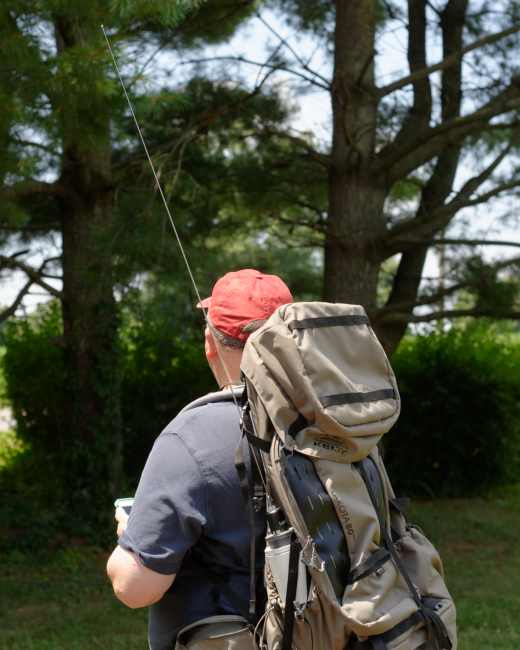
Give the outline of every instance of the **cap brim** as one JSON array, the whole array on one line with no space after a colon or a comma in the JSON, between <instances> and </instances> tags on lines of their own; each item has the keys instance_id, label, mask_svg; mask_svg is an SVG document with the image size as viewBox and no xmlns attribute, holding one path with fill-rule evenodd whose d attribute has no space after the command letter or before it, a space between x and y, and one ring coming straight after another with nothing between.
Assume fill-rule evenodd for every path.
<instances>
[{"instance_id":1,"label":"cap brim","mask_svg":"<svg viewBox=\"0 0 520 650\"><path fill-rule=\"evenodd\" d=\"M204 299L200 302L197 303L196 307L200 309L209 309L211 302L211 297L207 297L209 298Z\"/></svg>"}]
</instances>

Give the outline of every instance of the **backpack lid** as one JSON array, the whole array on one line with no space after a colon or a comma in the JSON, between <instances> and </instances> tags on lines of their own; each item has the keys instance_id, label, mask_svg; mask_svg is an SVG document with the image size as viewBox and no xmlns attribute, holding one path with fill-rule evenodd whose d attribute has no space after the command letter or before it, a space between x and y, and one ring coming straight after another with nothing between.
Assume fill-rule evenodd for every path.
<instances>
[{"instance_id":1,"label":"backpack lid","mask_svg":"<svg viewBox=\"0 0 520 650\"><path fill-rule=\"evenodd\" d=\"M382 436L396 421L400 411L400 400L396 379L385 353L370 325L363 306L314 302L289 303L277 309L263 326L250 336L245 346L241 364L258 436L270 440L275 431L287 447L296 449L307 455L353 463L367 456Z\"/></svg>"}]
</instances>

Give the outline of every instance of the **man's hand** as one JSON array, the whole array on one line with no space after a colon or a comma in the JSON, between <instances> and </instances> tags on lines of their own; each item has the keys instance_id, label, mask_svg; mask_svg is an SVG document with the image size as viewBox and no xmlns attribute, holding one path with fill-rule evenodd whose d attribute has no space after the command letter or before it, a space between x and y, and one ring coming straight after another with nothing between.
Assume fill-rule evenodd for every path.
<instances>
[{"instance_id":1,"label":"man's hand","mask_svg":"<svg viewBox=\"0 0 520 650\"><path fill-rule=\"evenodd\" d=\"M126 529L129 516L122 507L117 507L115 513L115 518L117 522L117 536L120 537Z\"/></svg>"}]
</instances>

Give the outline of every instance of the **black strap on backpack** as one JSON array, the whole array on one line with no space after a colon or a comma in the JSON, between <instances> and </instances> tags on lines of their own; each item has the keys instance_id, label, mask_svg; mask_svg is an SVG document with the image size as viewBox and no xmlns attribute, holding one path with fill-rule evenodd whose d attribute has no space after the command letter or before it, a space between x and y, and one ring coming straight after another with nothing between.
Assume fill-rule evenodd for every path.
<instances>
[{"instance_id":1,"label":"black strap on backpack","mask_svg":"<svg viewBox=\"0 0 520 650\"><path fill-rule=\"evenodd\" d=\"M239 479L241 494L247 511L250 534L250 586L249 613L250 621L254 622L256 615L256 528L255 513L260 511L265 503L265 494L260 474L260 459L255 456L256 451L252 448L249 439L253 435L246 390L245 387L241 397L242 415L240 424L242 435L235 452L235 466ZM247 472L243 450L243 442L245 437L248 441L250 457L251 474Z\"/></svg>"},{"instance_id":2,"label":"black strap on backpack","mask_svg":"<svg viewBox=\"0 0 520 650\"><path fill-rule=\"evenodd\" d=\"M293 531L291 538L288 571L288 576L284 615L284 626L281 646L281 650L291 650L293 634L295 613L295 601L297 588L299 564L299 558L301 547Z\"/></svg>"},{"instance_id":3,"label":"black strap on backpack","mask_svg":"<svg viewBox=\"0 0 520 650\"><path fill-rule=\"evenodd\" d=\"M223 390L205 395L193 401L182 409L181 413L212 403L223 402L239 402L242 408L240 427L242 432L242 436L235 452L235 466L239 479L241 493L247 510L250 533L250 596L249 611L250 623L255 623L256 611L256 539L255 512L259 510L265 502L265 496L256 463L252 456L254 452L249 443L249 448L251 456L251 476L247 471L243 451L243 440L245 436L250 444L252 424L245 426L244 421L249 417L246 388L235 387L230 390ZM219 589L224 592L232 604L236 599L225 586L220 584Z\"/></svg>"},{"instance_id":4,"label":"black strap on backpack","mask_svg":"<svg viewBox=\"0 0 520 650\"><path fill-rule=\"evenodd\" d=\"M387 523L381 508L381 495L377 495L374 488L373 469L377 475L382 487L382 482L379 470L372 458L368 457L355 464L365 484L379 521L381 533L386 548L390 554L392 560L405 581L412 597L418 608L418 613L422 619L426 628L429 642L433 650L451 650L452 644L444 624L439 615L422 600L403 563L388 532Z\"/></svg>"}]
</instances>

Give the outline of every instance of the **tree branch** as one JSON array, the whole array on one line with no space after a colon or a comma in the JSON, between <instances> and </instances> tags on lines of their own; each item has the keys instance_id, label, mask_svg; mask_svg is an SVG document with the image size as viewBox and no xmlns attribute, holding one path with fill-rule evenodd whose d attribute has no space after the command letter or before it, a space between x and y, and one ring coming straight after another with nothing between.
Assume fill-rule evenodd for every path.
<instances>
[{"instance_id":1,"label":"tree branch","mask_svg":"<svg viewBox=\"0 0 520 650\"><path fill-rule=\"evenodd\" d=\"M514 189L520 186L520 179L517 178L511 181L502 183L491 190L474 198L474 199L466 201L457 208L458 210L467 207L473 207L480 204L484 203L493 198L497 196L503 192L509 190Z\"/></svg>"},{"instance_id":2,"label":"tree branch","mask_svg":"<svg viewBox=\"0 0 520 650\"><path fill-rule=\"evenodd\" d=\"M381 321L385 324L392 323L414 323L429 322L444 319L466 317L487 317L495 319L511 319L516 320L520 319L520 311L503 312L496 312L490 309L459 309L457 310L441 310L421 315L410 315L407 313L402 313L396 312L383 317Z\"/></svg>"},{"instance_id":3,"label":"tree branch","mask_svg":"<svg viewBox=\"0 0 520 650\"><path fill-rule=\"evenodd\" d=\"M438 71L444 70L454 65L467 53L498 41L520 31L520 22L511 27L495 33L487 35L474 41L470 44L449 55L439 62L435 64L425 67L397 80L379 88L378 93L379 97L382 98L408 85L416 83L421 80Z\"/></svg>"},{"instance_id":4,"label":"tree branch","mask_svg":"<svg viewBox=\"0 0 520 650\"><path fill-rule=\"evenodd\" d=\"M64 186L60 182L48 183L43 181L29 180L10 185L5 185L0 188L0 196L8 200L15 201L33 197L38 195L59 196L66 194Z\"/></svg>"},{"instance_id":5,"label":"tree branch","mask_svg":"<svg viewBox=\"0 0 520 650\"><path fill-rule=\"evenodd\" d=\"M328 79L309 67L307 63L303 60L286 39L281 36L261 15L259 12L255 12L258 18L275 37L279 39L280 43L290 51L293 56L305 71L323 82L326 86L330 88L331 83L329 79Z\"/></svg>"},{"instance_id":6,"label":"tree branch","mask_svg":"<svg viewBox=\"0 0 520 650\"><path fill-rule=\"evenodd\" d=\"M479 187L488 180L508 154L512 147L511 141L481 173L469 179L452 200L430 211L418 211L414 217L396 224L390 231L386 239L385 254L390 256L402 251L407 243L412 245L412 240L419 241L428 241L432 239L435 233L447 226L454 214L462 208L474 206L484 202L513 187L520 185L520 179L515 180L500 184L491 190L473 199L469 199ZM407 236L411 234L412 238Z\"/></svg>"},{"instance_id":7,"label":"tree branch","mask_svg":"<svg viewBox=\"0 0 520 650\"><path fill-rule=\"evenodd\" d=\"M430 177L421 191L421 197L414 221L419 223L430 222L430 215L443 205L451 191L460 156L460 144L443 141L439 149L437 159ZM428 249L425 245L404 248L386 305L390 311L395 310L395 304L416 302L420 286L420 280L426 260ZM461 48L468 0L448 0L441 13L442 44L444 58ZM457 64L443 71L441 82L441 119L445 123L459 118L462 98L462 80L461 59ZM386 346L392 349L404 334L405 326L395 323L385 328ZM412 316L413 307L409 307L408 312ZM424 126L428 131L428 123Z\"/></svg>"},{"instance_id":8,"label":"tree branch","mask_svg":"<svg viewBox=\"0 0 520 650\"><path fill-rule=\"evenodd\" d=\"M22 288L18 293L11 305L0 312L0 322L3 322L15 314L18 308L29 291L29 290L33 283L30 279Z\"/></svg>"},{"instance_id":9,"label":"tree branch","mask_svg":"<svg viewBox=\"0 0 520 650\"><path fill-rule=\"evenodd\" d=\"M285 139L302 148L309 156L311 158L327 169L329 166L329 155L320 152L311 145L309 141L302 137L292 134L287 131L282 131L268 127L263 127L261 133L270 137L274 136Z\"/></svg>"},{"instance_id":10,"label":"tree branch","mask_svg":"<svg viewBox=\"0 0 520 650\"><path fill-rule=\"evenodd\" d=\"M432 98L430 78L426 77L413 81L413 104L405 118L399 131L394 140L393 146L398 149L405 147L414 142L417 132L429 127L432 107ZM409 67L411 74L426 67L426 33L427 29L426 12L426 4L424 0L408 0L408 46L407 50Z\"/></svg>"},{"instance_id":11,"label":"tree branch","mask_svg":"<svg viewBox=\"0 0 520 650\"><path fill-rule=\"evenodd\" d=\"M408 301L396 302L392 304L387 303L384 307L378 310L375 317L379 321L387 323L394 313L406 313L410 314L413 309L419 306L431 305L454 293L471 285L469 281L462 281L440 289L430 294L425 295L412 302ZM520 263L520 256L498 261L489 267L490 271L497 272L503 269Z\"/></svg>"},{"instance_id":12,"label":"tree branch","mask_svg":"<svg viewBox=\"0 0 520 650\"><path fill-rule=\"evenodd\" d=\"M11 256L0 255L0 268L5 268L23 271L31 281L31 284L37 284L46 290L51 295L59 299L63 297L62 292L58 290L44 280L41 273L44 267L50 260L45 260L38 270L37 269L18 260Z\"/></svg>"},{"instance_id":13,"label":"tree branch","mask_svg":"<svg viewBox=\"0 0 520 650\"><path fill-rule=\"evenodd\" d=\"M509 85L479 109L467 115L454 117L416 134L415 140L402 147L397 147L394 141L382 149L377 156L377 162L374 168L374 173L384 173L391 184L407 175L439 154L447 145L460 143L469 135L487 129L489 120L499 115L520 107L520 77L514 77Z\"/></svg>"},{"instance_id":14,"label":"tree branch","mask_svg":"<svg viewBox=\"0 0 520 650\"><path fill-rule=\"evenodd\" d=\"M60 154L56 152L56 148L38 142L26 140L17 136L12 139L12 142L16 144L27 147L37 148L52 156L59 156Z\"/></svg>"},{"instance_id":15,"label":"tree branch","mask_svg":"<svg viewBox=\"0 0 520 650\"><path fill-rule=\"evenodd\" d=\"M487 245L513 247L520 247L520 242L498 240L476 239L465 239L443 238L438 239L411 239L406 241L416 244L426 244L429 246L474 246Z\"/></svg>"},{"instance_id":16,"label":"tree branch","mask_svg":"<svg viewBox=\"0 0 520 650\"><path fill-rule=\"evenodd\" d=\"M264 62L260 62L249 59L242 56L230 56L205 57L207 58L192 59L180 62L179 65L185 65L205 63L219 61L233 61L239 63L243 63L257 67L283 71L293 75L309 83L327 91L330 91L330 84L325 84L291 68L280 64L269 64Z\"/></svg>"}]
</instances>

